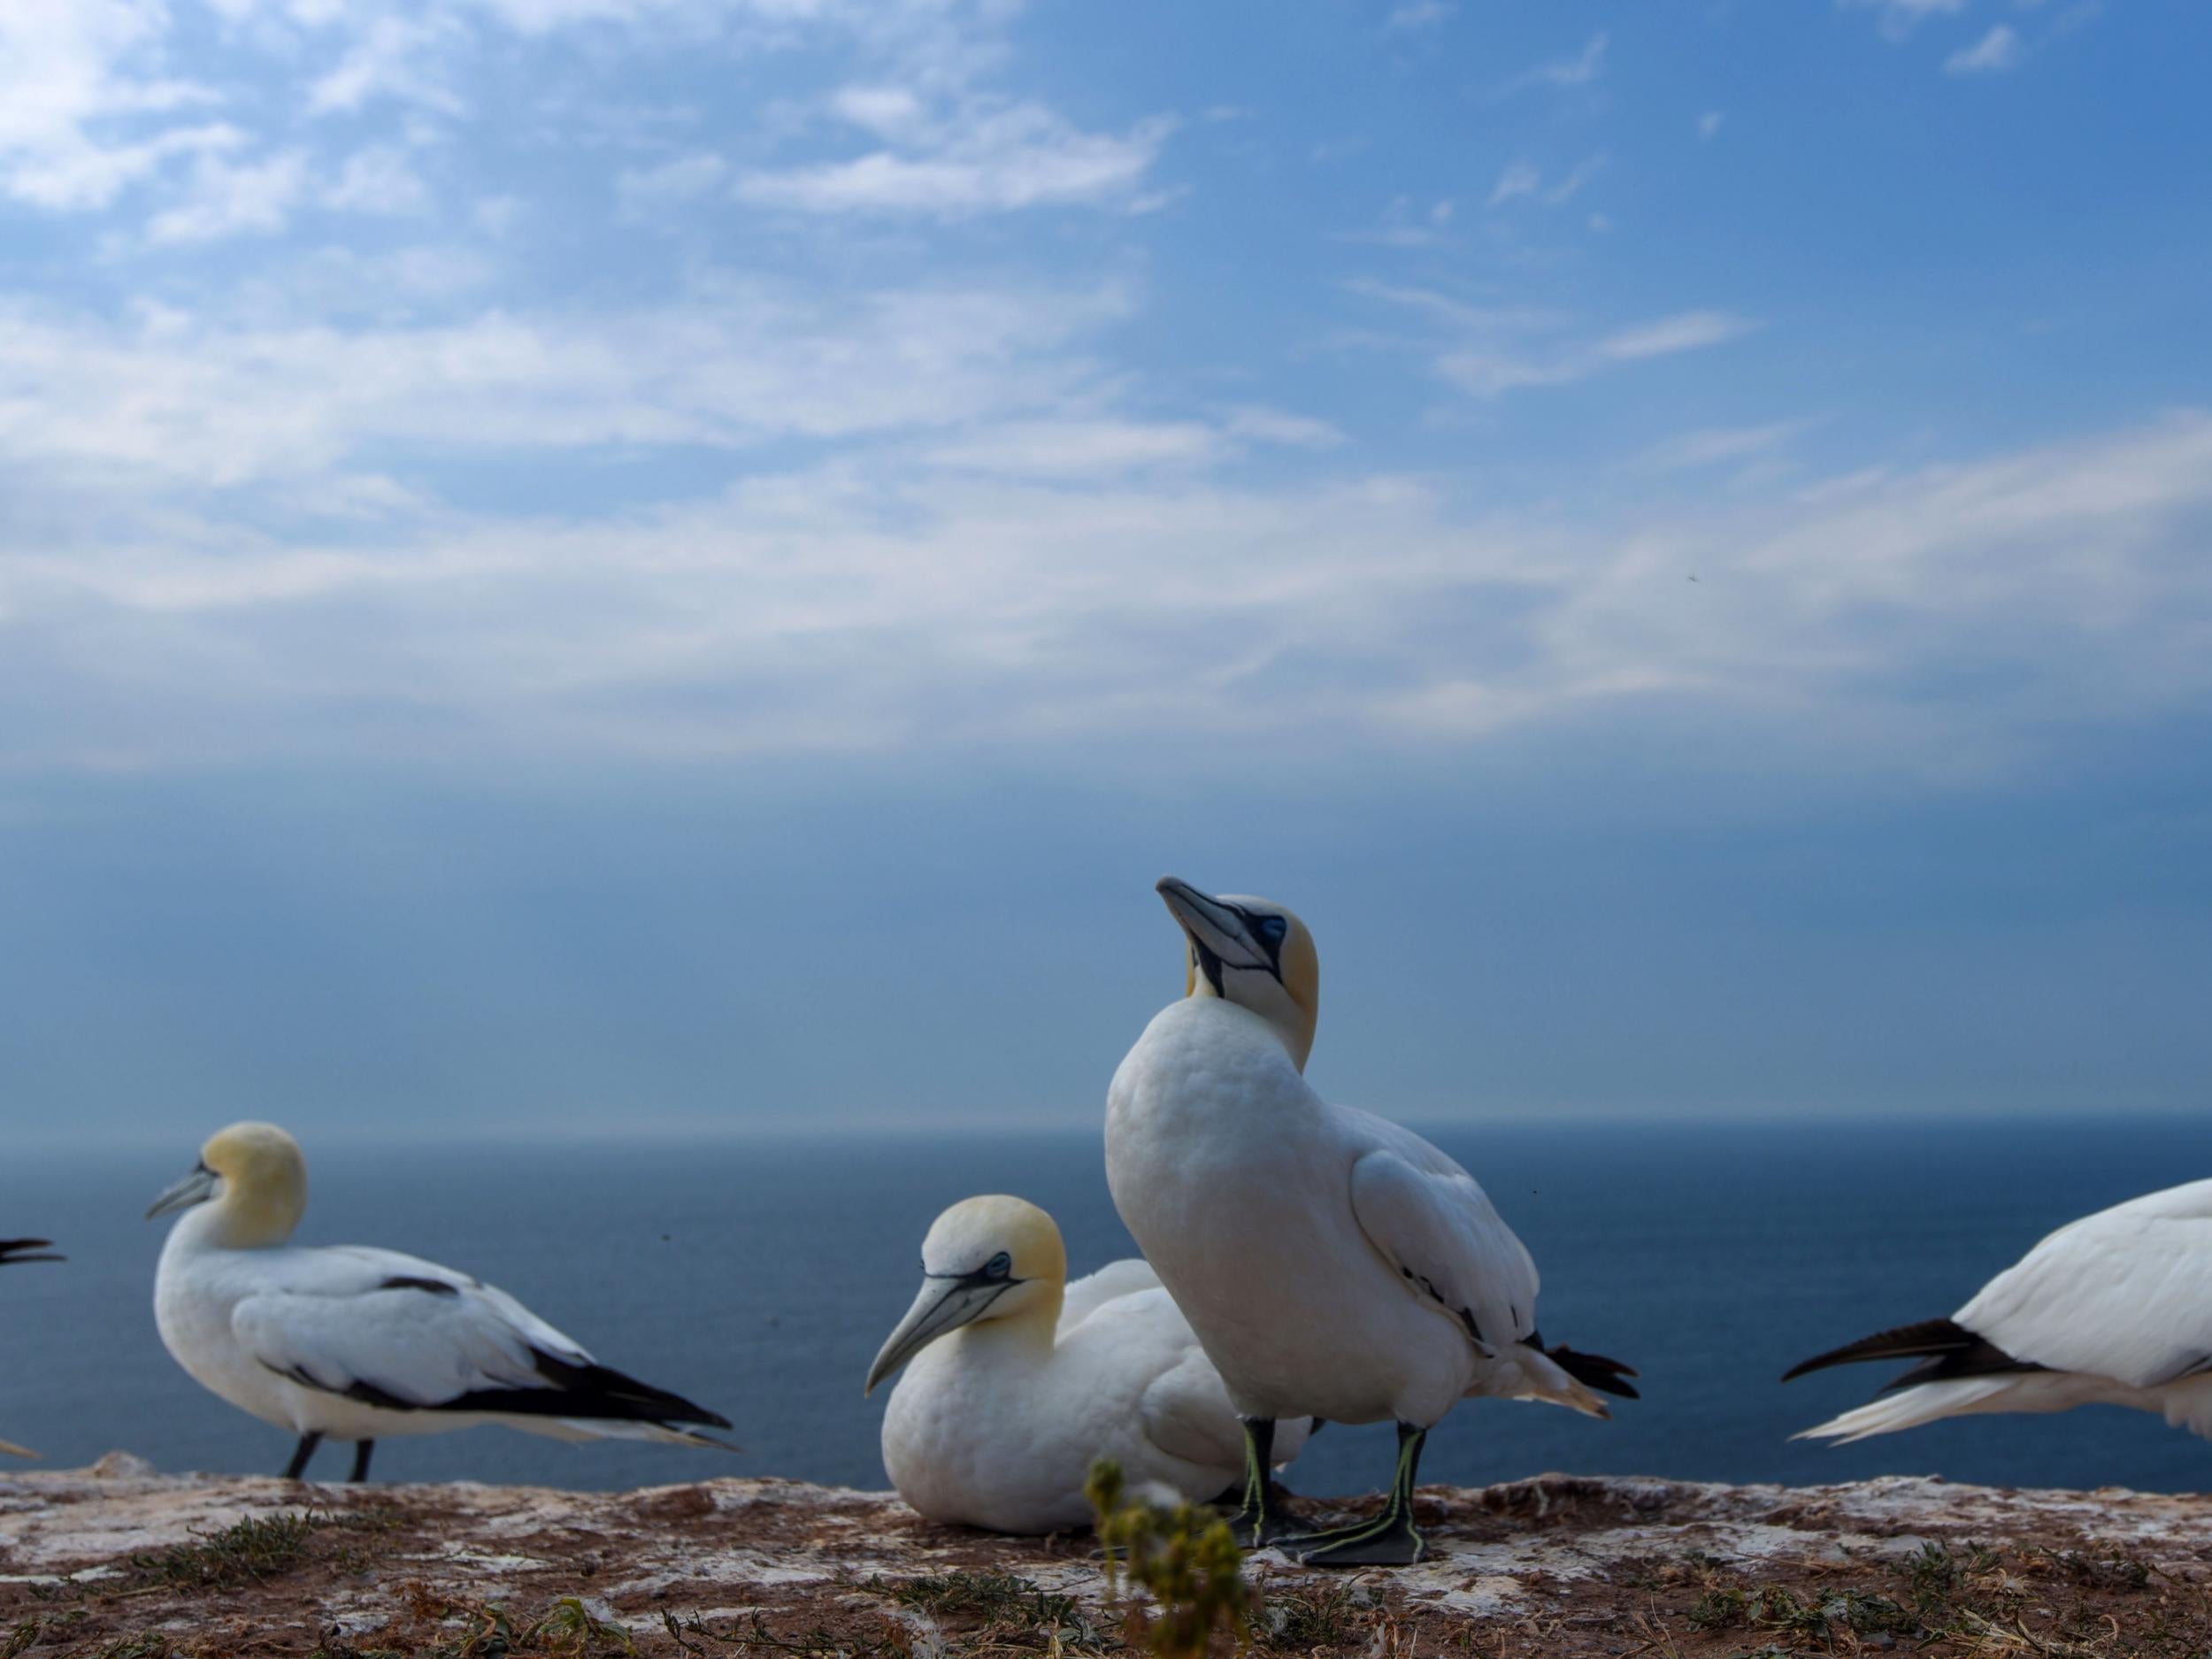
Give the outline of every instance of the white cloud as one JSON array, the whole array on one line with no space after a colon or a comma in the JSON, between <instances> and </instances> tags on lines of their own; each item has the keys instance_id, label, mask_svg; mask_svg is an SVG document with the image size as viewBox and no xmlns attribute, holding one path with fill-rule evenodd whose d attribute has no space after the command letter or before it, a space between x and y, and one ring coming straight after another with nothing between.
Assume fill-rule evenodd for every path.
<instances>
[{"instance_id":1,"label":"white cloud","mask_svg":"<svg viewBox=\"0 0 2212 1659\"><path fill-rule=\"evenodd\" d=\"M430 205L430 193L404 151L392 146L373 144L353 153L321 195L324 204L337 211L399 217L423 211Z\"/></svg>"},{"instance_id":2,"label":"white cloud","mask_svg":"<svg viewBox=\"0 0 2212 1659\"><path fill-rule=\"evenodd\" d=\"M624 170L617 179L617 193L623 210L632 215L646 215L692 202L720 187L727 175L727 164L716 154L699 152L671 159L650 168Z\"/></svg>"},{"instance_id":3,"label":"white cloud","mask_svg":"<svg viewBox=\"0 0 2212 1659\"><path fill-rule=\"evenodd\" d=\"M1933 17L1955 15L1963 10L1968 0L1837 0L1847 10L1872 10L1878 12L1882 32L1892 40L1903 40L1924 21Z\"/></svg>"},{"instance_id":4,"label":"white cloud","mask_svg":"<svg viewBox=\"0 0 2212 1659\"><path fill-rule=\"evenodd\" d=\"M1970 74L2003 73L2017 66L2025 54L2018 34L2008 25L2000 24L1993 27L1974 44L1952 54L1945 62L1945 72L1954 74Z\"/></svg>"},{"instance_id":5,"label":"white cloud","mask_svg":"<svg viewBox=\"0 0 2212 1659\"><path fill-rule=\"evenodd\" d=\"M1448 349L1436 361L1437 373L1461 389L1479 397L1492 398L1517 388L1567 385L1624 365L1722 344L1750 331L1751 324L1725 312L1699 311L1677 314L1587 341L1556 342L1540 348L1471 343Z\"/></svg>"},{"instance_id":6,"label":"white cloud","mask_svg":"<svg viewBox=\"0 0 2212 1659\"><path fill-rule=\"evenodd\" d=\"M1590 37L1581 52L1572 58L1538 65L1509 80L1501 90L1508 94L1535 87L1571 89L1589 85L1600 77L1609 42L1609 35L1601 31Z\"/></svg>"},{"instance_id":7,"label":"white cloud","mask_svg":"<svg viewBox=\"0 0 2212 1659\"><path fill-rule=\"evenodd\" d=\"M0 529L0 750L9 764L181 765L289 754L512 750L582 756L940 749L983 743L1009 755L1141 742L1141 766L1163 763L1162 743L1276 745L1309 761L1380 744L1462 749L1529 730L1563 738L1667 720L1715 766L1920 772L1947 785L1969 772L2029 764L2055 733L2212 699L2212 567L2193 555L2212 521L2212 418L2196 414L2093 439L1872 479L1817 502L1781 495L1722 512L1469 522L1428 486L1386 475L1233 488L1208 475L1203 434L1102 426L1029 450L1043 467L857 472L841 465L752 477L706 500L583 520L383 511L373 480L346 539L265 538L223 518L106 507Z\"/></svg>"},{"instance_id":8,"label":"white cloud","mask_svg":"<svg viewBox=\"0 0 2212 1659\"><path fill-rule=\"evenodd\" d=\"M1475 397L1493 398L1516 389L1570 384L1623 365L1725 343L1752 331L1753 322L1717 309L1683 311L1594 336L1572 333L1566 318L1542 311L1471 306L1430 291L1372 282L1352 284L1355 292L1425 316L1438 325L1442 338L1432 359L1435 373Z\"/></svg>"},{"instance_id":9,"label":"white cloud","mask_svg":"<svg viewBox=\"0 0 2212 1659\"><path fill-rule=\"evenodd\" d=\"M897 145L846 161L744 173L734 185L737 197L751 204L809 213L908 215L954 219L1054 205L1138 204L1140 188L1173 126L1163 118L1145 120L1122 134L1084 133L1038 103L972 98L943 118L894 111L881 101L856 110L848 94L836 112Z\"/></svg>"},{"instance_id":10,"label":"white cloud","mask_svg":"<svg viewBox=\"0 0 2212 1659\"><path fill-rule=\"evenodd\" d=\"M147 241L155 245L205 242L241 234L268 234L280 231L306 191L309 182L306 158L298 152L287 152L257 163L232 163L217 155L203 154L195 164L188 194L175 205L155 214L147 226Z\"/></svg>"},{"instance_id":11,"label":"white cloud","mask_svg":"<svg viewBox=\"0 0 2212 1659\"><path fill-rule=\"evenodd\" d=\"M1805 421L1790 420L1742 427L1694 429L1666 440L1647 453L1643 463L1656 471L1682 471L1755 459L1774 454L1805 429Z\"/></svg>"},{"instance_id":12,"label":"white cloud","mask_svg":"<svg viewBox=\"0 0 2212 1659\"><path fill-rule=\"evenodd\" d=\"M1394 8L1386 19L1386 28L1394 32L1417 32L1440 27L1455 14L1457 7L1445 0L1407 0Z\"/></svg>"},{"instance_id":13,"label":"white cloud","mask_svg":"<svg viewBox=\"0 0 2212 1659\"><path fill-rule=\"evenodd\" d=\"M580 317L488 310L454 323L338 329L316 321L244 323L152 308L123 327L0 307L0 456L94 476L137 476L170 485L231 487L349 467L362 451L395 442L465 452L654 445L737 448L774 438L826 440L933 432L1096 400L1099 374L1072 348L1083 336L1125 310L1118 290L894 290L838 301L755 283L710 288L682 303ZM212 224L180 227L177 234L213 234Z\"/></svg>"},{"instance_id":14,"label":"white cloud","mask_svg":"<svg viewBox=\"0 0 2212 1659\"><path fill-rule=\"evenodd\" d=\"M465 105L448 84L442 65L435 60L437 50L455 43L459 27L450 17L434 12L419 19L388 13L367 18L336 65L312 82L308 90L308 108L316 114L350 113L380 96L415 104L448 114L460 114Z\"/></svg>"},{"instance_id":15,"label":"white cloud","mask_svg":"<svg viewBox=\"0 0 2212 1659\"><path fill-rule=\"evenodd\" d=\"M1540 187L1543 179L1540 172L1532 164L1517 160L1509 164L1502 171L1488 198L1488 205L1494 208L1522 196L1532 196Z\"/></svg>"},{"instance_id":16,"label":"white cloud","mask_svg":"<svg viewBox=\"0 0 2212 1659\"><path fill-rule=\"evenodd\" d=\"M160 73L159 50L170 19L163 0L0 0L0 192L41 208L76 211L104 207L124 188L152 173L172 157L221 147L235 141L234 130L222 126L171 127L153 119L216 101L206 88Z\"/></svg>"},{"instance_id":17,"label":"white cloud","mask_svg":"<svg viewBox=\"0 0 2212 1659\"><path fill-rule=\"evenodd\" d=\"M1703 141L1709 141L1715 137L1721 129L1724 120L1724 113L1717 109L1703 111L1697 119L1696 125L1697 136Z\"/></svg>"}]
</instances>

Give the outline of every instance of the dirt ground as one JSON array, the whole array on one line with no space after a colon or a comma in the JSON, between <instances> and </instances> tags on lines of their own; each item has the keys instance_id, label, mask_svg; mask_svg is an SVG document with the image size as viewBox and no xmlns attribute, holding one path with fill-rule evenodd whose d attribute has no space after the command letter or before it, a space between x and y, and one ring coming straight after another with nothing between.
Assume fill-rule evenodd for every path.
<instances>
[{"instance_id":1,"label":"dirt ground","mask_svg":"<svg viewBox=\"0 0 2212 1659\"><path fill-rule=\"evenodd\" d=\"M93 1470L0 1478L0 1659L252 1655L346 1659L727 1655L731 1659L1080 1659L1129 1651L1131 1598L1112 1596L1088 1534L1016 1540L922 1522L891 1497L769 1480L721 1480L613 1494L472 1486L342 1487L254 1479L152 1477L134 1460L114 1455ZM1548 1476L1485 1489L1423 1488L1419 1515L1433 1555L1414 1569L1330 1573L1299 1570L1271 1553L1247 1557L1243 1576L1254 1599L1242 1640L1255 1653L1417 1659L1436 1655L1767 1655L1904 1651L1933 1655L2201 1655L2212 1650L2212 1502L2124 1493L2009 1492L1907 1479L1801 1489Z\"/></svg>"}]
</instances>

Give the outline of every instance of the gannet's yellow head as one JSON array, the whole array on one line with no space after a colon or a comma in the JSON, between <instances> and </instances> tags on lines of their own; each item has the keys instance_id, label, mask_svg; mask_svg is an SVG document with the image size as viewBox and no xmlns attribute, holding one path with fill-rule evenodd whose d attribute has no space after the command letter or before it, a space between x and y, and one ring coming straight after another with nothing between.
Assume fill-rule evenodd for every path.
<instances>
[{"instance_id":1,"label":"gannet's yellow head","mask_svg":"<svg viewBox=\"0 0 2212 1659\"><path fill-rule=\"evenodd\" d=\"M864 1395L935 1340L972 1323L1018 1319L1041 1325L1048 1335L1057 1322L1066 1276L1066 1254L1060 1232L1047 1211L1015 1196L985 1195L964 1200L942 1212L925 1239L922 1259L923 1286L910 1310L882 1347L867 1376Z\"/></svg>"},{"instance_id":2,"label":"gannet's yellow head","mask_svg":"<svg viewBox=\"0 0 2212 1659\"><path fill-rule=\"evenodd\" d=\"M1309 930L1295 914L1278 902L1244 895L1208 895L1179 878L1165 877L1156 887L1187 937L1187 996L1214 996L1259 1014L1272 1027L1302 1071L1313 1046L1318 1008L1318 956Z\"/></svg>"},{"instance_id":3,"label":"gannet's yellow head","mask_svg":"<svg viewBox=\"0 0 2212 1659\"><path fill-rule=\"evenodd\" d=\"M306 1177L303 1156L296 1141L283 1129L265 1123L242 1122L225 1128L205 1141L195 1170L159 1195L146 1213L149 1219L212 1201L217 1204L216 1240L230 1248L252 1248L282 1243L293 1233L303 1214L306 1200Z\"/></svg>"}]
</instances>

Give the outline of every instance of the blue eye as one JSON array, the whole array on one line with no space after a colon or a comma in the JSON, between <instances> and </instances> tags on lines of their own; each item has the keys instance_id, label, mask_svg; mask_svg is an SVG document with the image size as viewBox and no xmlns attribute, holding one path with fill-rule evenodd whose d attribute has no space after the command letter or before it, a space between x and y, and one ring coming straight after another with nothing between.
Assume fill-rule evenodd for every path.
<instances>
[{"instance_id":1,"label":"blue eye","mask_svg":"<svg viewBox=\"0 0 2212 1659\"><path fill-rule=\"evenodd\" d=\"M992 1279L1005 1279L1010 1271L1010 1256L1007 1252L1002 1251L995 1256L986 1265L985 1271Z\"/></svg>"},{"instance_id":2,"label":"blue eye","mask_svg":"<svg viewBox=\"0 0 2212 1659\"><path fill-rule=\"evenodd\" d=\"M1263 936L1271 941L1279 943L1286 937L1287 929L1286 920L1280 917L1271 916L1262 918L1258 924L1258 930Z\"/></svg>"}]
</instances>

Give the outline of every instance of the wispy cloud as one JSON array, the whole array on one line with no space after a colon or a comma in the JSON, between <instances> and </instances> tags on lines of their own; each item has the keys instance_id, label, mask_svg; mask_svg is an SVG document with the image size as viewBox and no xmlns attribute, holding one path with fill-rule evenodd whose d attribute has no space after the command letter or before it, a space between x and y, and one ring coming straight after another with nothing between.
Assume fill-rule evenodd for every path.
<instances>
[{"instance_id":1,"label":"wispy cloud","mask_svg":"<svg viewBox=\"0 0 2212 1659\"><path fill-rule=\"evenodd\" d=\"M1395 32L1417 32L1439 27L1456 13L1457 6L1444 0L1407 0L1393 8L1386 20L1386 29Z\"/></svg>"},{"instance_id":2,"label":"wispy cloud","mask_svg":"<svg viewBox=\"0 0 2212 1659\"><path fill-rule=\"evenodd\" d=\"M184 764L327 749L338 710L351 752L485 749L663 756L962 747L1065 753L1141 733L1149 766L1165 731L1186 741L1294 745L1306 757L1384 743L1463 747L1533 726L1563 733L1694 709L1714 765L1792 766L1816 725L1824 768L1961 770L2025 762L2053 727L2197 704L2212 691L2212 571L2185 554L2212 525L2212 418L2193 414L2141 429L1873 479L1818 501L1786 496L1683 516L1468 521L1429 486L1384 473L1259 488L1213 477L1203 431L1107 423L1085 430L995 428L1021 466L927 455L864 479L842 465L757 475L710 498L576 522L417 512L344 539L265 536L187 512L98 514L98 534L0 530L0 603L14 643L0 703L39 716L0 720L0 760L50 764ZM1959 662L2015 667L1956 690ZM116 698L115 664L128 662L134 696Z\"/></svg>"},{"instance_id":3,"label":"wispy cloud","mask_svg":"<svg viewBox=\"0 0 2212 1659\"><path fill-rule=\"evenodd\" d=\"M1733 313L1715 310L1686 311L1594 334L1577 331L1571 318L1557 312L1524 308L1471 305L1430 290L1370 281L1354 285L1354 292L1426 317L1439 328L1431 364L1439 376L1470 395L1489 399L1522 388L1563 386L1620 366L1727 343L1753 331L1757 325Z\"/></svg>"},{"instance_id":4,"label":"wispy cloud","mask_svg":"<svg viewBox=\"0 0 2212 1659\"><path fill-rule=\"evenodd\" d=\"M1717 136L1724 125L1724 113L1718 110L1709 110L1700 114L1695 124L1697 135L1701 140L1709 141Z\"/></svg>"},{"instance_id":5,"label":"wispy cloud","mask_svg":"<svg viewBox=\"0 0 2212 1659\"><path fill-rule=\"evenodd\" d=\"M1133 204L1174 125L1164 118L1149 119L1121 134L1084 133L1041 104L976 98L940 117L923 113L918 102L895 94L875 93L864 105L843 99L835 112L887 142L886 147L852 159L743 173L733 186L738 199L752 204L814 214L913 215L952 219L1042 207Z\"/></svg>"},{"instance_id":6,"label":"wispy cloud","mask_svg":"<svg viewBox=\"0 0 2212 1659\"><path fill-rule=\"evenodd\" d=\"M1838 0L1838 4L1847 10L1877 12L1882 33L1890 39L1901 41L1909 36L1924 21L1935 17L1954 15L1964 10L1968 0Z\"/></svg>"},{"instance_id":7,"label":"wispy cloud","mask_svg":"<svg viewBox=\"0 0 2212 1659\"><path fill-rule=\"evenodd\" d=\"M1953 53L1945 62L1945 72L1956 75L1980 74L2001 73L2016 68L2024 59L2025 50L2016 32L2008 25L1995 25L1974 44Z\"/></svg>"},{"instance_id":8,"label":"wispy cloud","mask_svg":"<svg viewBox=\"0 0 2212 1659\"><path fill-rule=\"evenodd\" d=\"M1546 87L1570 90L1594 83L1601 73L1609 42L1609 35L1601 31L1594 35L1579 53L1571 58L1537 65L1508 81L1501 89L1502 94L1509 94L1532 88Z\"/></svg>"},{"instance_id":9,"label":"wispy cloud","mask_svg":"<svg viewBox=\"0 0 2212 1659\"><path fill-rule=\"evenodd\" d=\"M310 175L305 157L291 150L258 162L233 163L218 154L203 154L194 165L189 189L177 204L157 213L148 224L147 239L154 245L206 242L242 234L272 234L284 229L292 211L307 193Z\"/></svg>"},{"instance_id":10,"label":"wispy cloud","mask_svg":"<svg viewBox=\"0 0 2212 1659\"><path fill-rule=\"evenodd\" d=\"M1689 470L1753 460L1774 455L1806 429L1805 420L1789 420L1747 426L1701 428L1678 434L1654 447L1644 457L1644 464L1655 470L1665 472Z\"/></svg>"}]
</instances>

